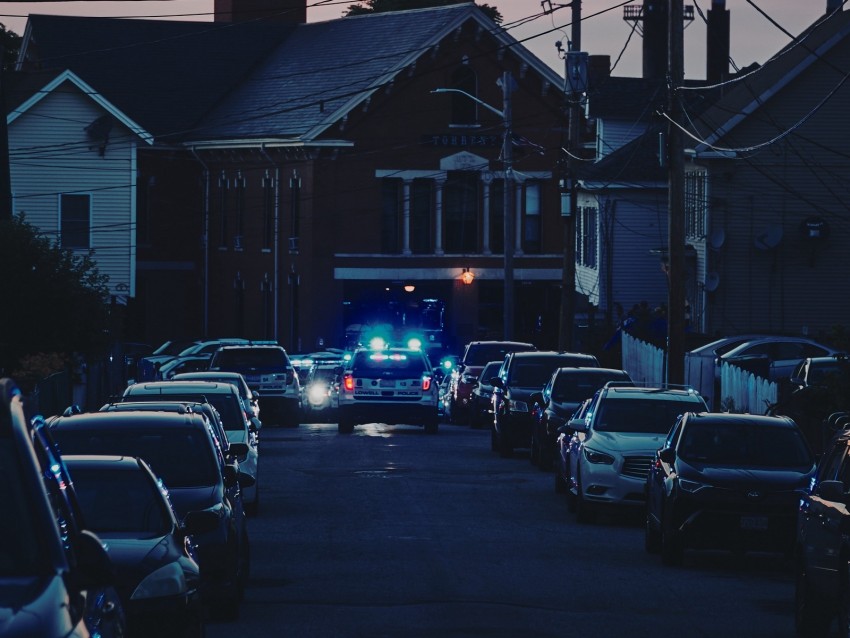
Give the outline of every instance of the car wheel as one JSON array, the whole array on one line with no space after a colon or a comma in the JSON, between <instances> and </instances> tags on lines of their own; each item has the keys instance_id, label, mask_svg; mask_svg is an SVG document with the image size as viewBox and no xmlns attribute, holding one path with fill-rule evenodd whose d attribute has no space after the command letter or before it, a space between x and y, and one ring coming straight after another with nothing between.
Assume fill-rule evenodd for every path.
<instances>
[{"instance_id":1,"label":"car wheel","mask_svg":"<svg viewBox=\"0 0 850 638\"><path fill-rule=\"evenodd\" d=\"M300 423L300 409L296 406L286 409L284 417L284 422L286 427L291 427L295 428L299 427Z\"/></svg>"},{"instance_id":2,"label":"car wheel","mask_svg":"<svg viewBox=\"0 0 850 638\"><path fill-rule=\"evenodd\" d=\"M681 565L683 558L683 545L680 533L672 528L672 523L665 520L662 514L661 546L660 551L663 564L670 566Z\"/></svg>"},{"instance_id":3,"label":"car wheel","mask_svg":"<svg viewBox=\"0 0 850 638\"><path fill-rule=\"evenodd\" d=\"M838 634L840 638L846 638L850 637L850 566L846 560L842 560L843 572L840 582L837 606L837 614Z\"/></svg>"},{"instance_id":4,"label":"car wheel","mask_svg":"<svg viewBox=\"0 0 850 638\"><path fill-rule=\"evenodd\" d=\"M354 423L348 419L340 418L338 425L338 434L351 434L354 429Z\"/></svg>"},{"instance_id":5,"label":"car wheel","mask_svg":"<svg viewBox=\"0 0 850 638\"><path fill-rule=\"evenodd\" d=\"M495 452L498 451L498 439L497 435L493 426L491 424L490 429L491 451Z\"/></svg>"},{"instance_id":6,"label":"car wheel","mask_svg":"<svg viewBox=\"0 0 850 638\"><path fill-rule=\"evenodd\" d=\"M253 517L257 516L259 509L259 489L257 489L255 493L255 498L252 502L244 504L245 513L249 516Z\"/></svg>"},{"instance_id":7,"label":"car wheel","mask_svg":"<svg viewBox=\"0 0 850 638\"><path fill-rule=\"evenodd\" d=\"M563 494L567 493L567 485L562 476L559 468L555 468L554 475L554 489L557 494Z\"/></svg>"},{"instance_id":8,"label":"car wheel","mask_svg":"<svg viewBox=\"0 0 850 638\"><path fill-rule=\"evenodd\" d=\"M497 434L498 445L498 449L499 453L502 458L508 458L512 457L513 453L513 447L510 443L507 437L502 434Z\"/></svg>"},{"instance_id":9,"label":"car wheel","mask_svg":"<svg viewBox=\"0 0 850 638\"><path fill-rule=\"evenodd\" d=\"M826 636L832 620L832 615L823 600L812 591L809 584L805 568L800 558L796 571L795 582L795 627L798 635L807 637ZM839 633L841 630L841 612L839 608ZM843 607L844 592L842 592L841 607ZM844 626L846 632L846 622Z\"/></svg>"},{"instance_id":10,"label":"car wheel","mask_svg":"<svg viewBox=\"0 0 850 638\"><path fill-rule=\"evenodd\" d=\"M187 617L180 628L174 634L176 638L205 638L206 634L206 625L202 613L199 608L199 611Z\"/></svg>"},{"instance_id":11,"label":"car wheel","mask_svg":"<svg viewBox=\"0 0 850 638\"><path fill-rule=\"evenodd\" d=\"M547 453L547 447L544 445L539 447L539 454L538 467L541 471L548 472L553 470L554 464L553 454L551 452Z\"/></svg>"},{"instance_id":12,"label":"car wheel","mask_svg":"<svg viewBox=\"0 0 850 638\"><path fill-rule=\"evenodd\" d=\"M645 549L648 554L658 554L661 550L662 539L661 536L661 532L652 524L650 515L647 510L645 525Z\"/></svg>"},{"instance_id":13,"label":"car wheel","mask_svg":"<svg viewBox=\"0 0 850 638\"><path fill-rule=\"evenodd\" d=\"M595 517L595 511L593 505L584 499L581 485L580 474L577 478L576 495L574 501L573 510L576 516L576 521L579 523L590 523L594 521Z\"/></svg>"}]
</instances>

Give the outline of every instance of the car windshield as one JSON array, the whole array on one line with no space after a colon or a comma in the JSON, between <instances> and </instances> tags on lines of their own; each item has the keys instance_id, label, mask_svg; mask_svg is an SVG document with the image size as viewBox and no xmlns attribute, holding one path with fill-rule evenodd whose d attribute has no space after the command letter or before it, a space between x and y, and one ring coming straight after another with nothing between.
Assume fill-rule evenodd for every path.
<instances>
[{"instance_id":1,"label":"car windshield","mask_svg":"<svg viewBox=\"0 0 850 638\"><path fill-rule=\"evenodd\" d=\"M3 514L0 524L0 577L11 577L32 575L46 572L49 567L46 560L47 554L40 546L41 534L37 533L36 517L29 499L22 486L20 477L23 473L19 467L12 440L4 437L0 439L0 498L3 504Z\"/></svg>"},{"instance_id":2,"label":"car windshield","mask_svg":"<svg viewBox=\"0 0 850 638\"><path fill-rule=\"evenodd\" d=\"M114 470L104 470L93 468L73 467L71 474L82 510L88 527L99 534L120 533L139 538L150 538L167 534L171 528L171 521L166 510L167 505L157 487L142 471Z\"/></svg>"},{"instance_id":3,"label":"car windshield","mask_svg":"<svg viewBox=\"0 0 850 638\"><path fill-rule=\"evenodd\" d=\"M503 360L507 353L517 351L526 351L533 348L516 344L509 345L507 344L493 343L495 344L477 344L475 348L470 348L465 357L464 364L470 366L483 366L490 361Z\"/></svg>"},{"instance_id":4,"label":"car windshield","mask_svg":"<svg viewBox=\"0 0 850 638\"><path fill-rule=\"evenodd\" d=\"M800 432L794 428L734 423L711 423L691 422L684 428L679 445L678 454L683 460L702 464L753 467L809 467L813 461L811 454Z\"/></svg>"},{"instance_id":5,"label":"car windshield","mask_svg":"<svg viewBox=\"0 0 850 638\"><path fill-rule=\"evenodd\" d=\"M679 416L685 412L705 410L703 406L694 401L658 397L654 399L650 398L631 398L605 399L600 402L598 411L593 420L593 429L597 431L632 433L646 433L667 434Z\"/></svg>"},{"instance_id":6,"label":"car windshield","mask_svg":"<svg viewBox=\"0 0 850 638\"><path fill-rule=\"evenodd\" d=\"M236 367L241 368L269 368L273 367L280 368L287 366L286 354L278 348L236 348L220 350L214 356L213 366L220 368Z\"/></svg>"},{"instance_id":7,"label":"car windshield","mask_svg":"<svg viewBox=\"0 0 850 638\"><path fill-rule=\"evenodd\" d=\"M591 371L578 374L559 374L556 379L551 397L557 402L568 402L573 403L582 401L593 396L596 391L610 381L629 381L625 375L599 374Z\"/></svg>"},{"instance_id":8,"label":"car windshield","mask_svg":"<svg viewBox=\"0 0 850 638\"><path fill-rule=\"evenodd\" d=\"M555 369L561 367L579 364L585 360L574 360L563 356L540 357L516 358L508 379L509 384L516 387L543 388L550 379Z\"/></svg>"},{"instance_id":9,"label":"car windshield","mask_svg":"<svg viewBox=\"0 0 850 638\"><path fill-rule=\"evenodd\" d=\"M172 401L193 403L198 402L211 404L218 412L225 430L238 430L243 428L243 415L240 402L237 396L231 392L206 392L200 391L196 393L187 392L183 393L165 393L148 396L143 393L130 394L124 399L128 401L143 401L147 398Z\"/></svg>"},{"instance_id":10,"label":"car windshield","mask_svg":"<svg viewBox=\"0 0 850 638\"><path fill-rule=\"evenodd\" d=\"M161 430L153 427L135 429L122 427L113 429L103 428L91 429L71 427L54 429L53 434L62 454L106 454L141 457L149 464L156 475L160 477L168 488L181 488L217 485L221 477L217 474L216 457L207 434L199 430L170 427Z\"/></svg>"}]
</instances>

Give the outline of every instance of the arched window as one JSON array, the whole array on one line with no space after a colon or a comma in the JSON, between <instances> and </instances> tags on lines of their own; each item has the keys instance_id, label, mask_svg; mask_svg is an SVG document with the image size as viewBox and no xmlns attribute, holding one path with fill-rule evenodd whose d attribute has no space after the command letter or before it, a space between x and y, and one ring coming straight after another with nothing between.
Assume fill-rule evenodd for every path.
<instances>
[{"instance_id":1,"label":"arched window","mask_svg":"<svg viewBox=\"0 0 850 638\"><path fill-rule=\"evenodd\" d=\"M472 99L460 93L452 92L452 125L477 125L477 103ZM475 73L467 64L459 66L452 74L451 79L452 88L462 91L477 98L477 78Z\"/></svg>"}]
</instances>

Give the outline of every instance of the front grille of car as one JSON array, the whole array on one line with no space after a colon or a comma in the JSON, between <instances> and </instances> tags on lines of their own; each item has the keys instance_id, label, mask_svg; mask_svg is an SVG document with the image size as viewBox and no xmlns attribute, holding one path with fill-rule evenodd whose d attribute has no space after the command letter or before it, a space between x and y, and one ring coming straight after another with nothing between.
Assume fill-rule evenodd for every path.
<instances>
[{"instance_id":1,"label":"front grille of car","mask_svg":"<svg viewBox=\"0 0 850 638\"><path fill-rule=\"evenodd\" d=\"M621 474L632 478L641 479L645 479L649 472L650 466L653 460L652 456L630 456L624 458Z\"/></svg>"}]
</instances>

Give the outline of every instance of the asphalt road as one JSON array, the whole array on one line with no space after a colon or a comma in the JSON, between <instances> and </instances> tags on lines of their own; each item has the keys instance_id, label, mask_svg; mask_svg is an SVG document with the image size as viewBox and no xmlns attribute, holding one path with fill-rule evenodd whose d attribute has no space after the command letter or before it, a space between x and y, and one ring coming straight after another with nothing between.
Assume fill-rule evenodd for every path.
<instances>
[{"instance_id":1,"label":"asphalt road","mask_svg":"<svg viewBox=\"0 0 850 638\"><path fill-rule=\"evenodd\" d=\"M441 423L439 435L428 436L416 426L357 425L353 435L338 435L335 424L303 424L298 428L263 428L260 444L261 502L259 515L250 520L253 571L239 621L209 625L210 638L276 636L339 638L427 637L554 638L600 636L793 637L793 580L790 562L781 556L763 554L686 553L683 567L666 567L644 551L641 515L606 516L590 526L577 524L553 486L553 477L531 466L524 452L506 460L491 452L488 432Z\"/></svg>"}]
</instances>

